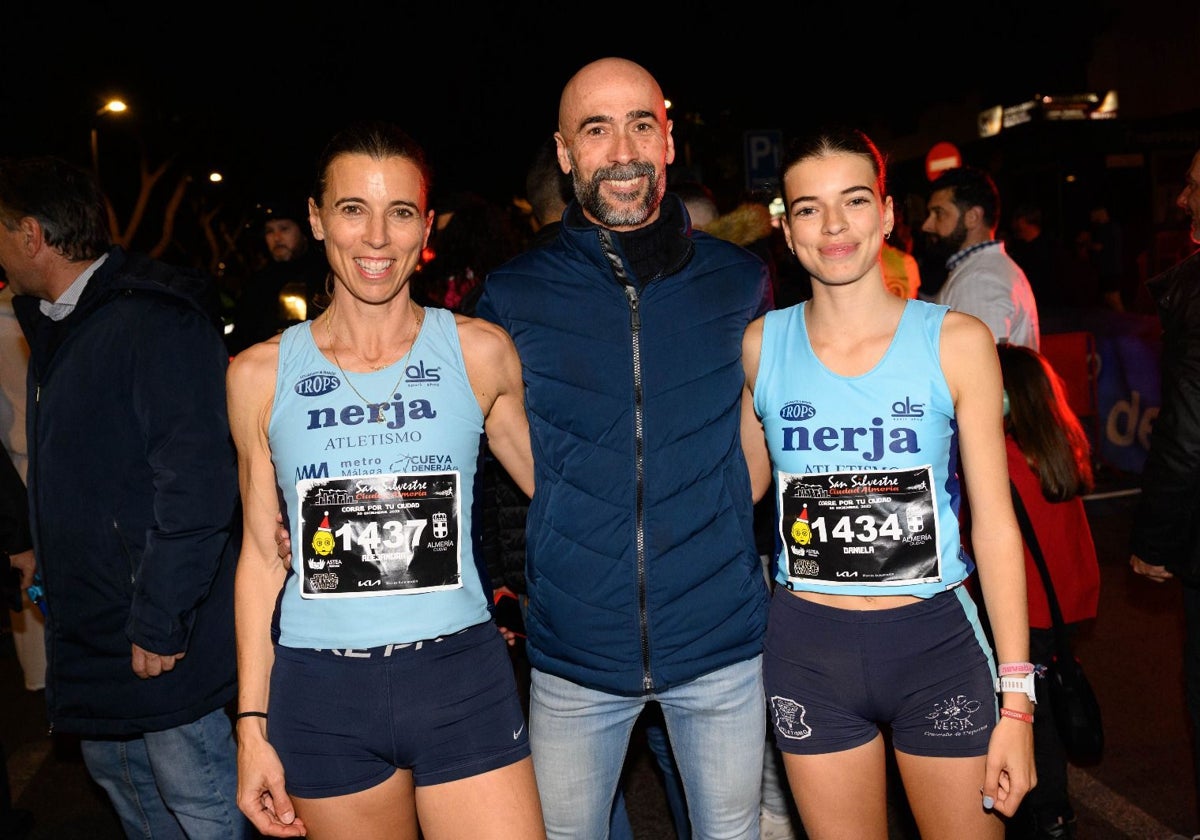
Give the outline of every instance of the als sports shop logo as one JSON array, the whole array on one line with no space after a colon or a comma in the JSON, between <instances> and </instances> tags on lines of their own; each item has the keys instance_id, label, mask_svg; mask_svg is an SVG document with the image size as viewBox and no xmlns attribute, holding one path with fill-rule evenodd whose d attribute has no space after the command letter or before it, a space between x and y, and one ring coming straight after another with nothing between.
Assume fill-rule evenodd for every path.
<instances>
[{"instance_id":1,"label":"als sports shop logo","mask_svg":"<svg viewBox=\"0 0 1200 840\"><path fill-rule=\"evenodd\" d=\"M894 402L891 408L893 417L898 418L920 418L924 416L924 403L913 403L910 396L903 399Z\"/></svg>"}]
</instances>

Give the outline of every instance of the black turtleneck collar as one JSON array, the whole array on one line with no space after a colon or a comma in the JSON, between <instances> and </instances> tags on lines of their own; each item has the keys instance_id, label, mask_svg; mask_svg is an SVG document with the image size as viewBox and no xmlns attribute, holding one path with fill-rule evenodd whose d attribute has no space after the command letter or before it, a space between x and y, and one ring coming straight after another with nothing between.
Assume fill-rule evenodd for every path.
<instances>
[{"instance_id":1,"label":"black turtleneck collar","mask_svg":"<svg viewBox=\"0 0 1200 840\"><path fill-rule=\"evenodd\" d=\"M642 285L678 271L690 260L693 250L692 242L685 232L688 226L684 216L682 203L674 194L667 193L662 201L658 219L643 227L630 231L608 231L619 245L632 275ZM572 202L569 220L570 225L593 225L586 218L577 202Z\"/></svg>"}]
</instances>

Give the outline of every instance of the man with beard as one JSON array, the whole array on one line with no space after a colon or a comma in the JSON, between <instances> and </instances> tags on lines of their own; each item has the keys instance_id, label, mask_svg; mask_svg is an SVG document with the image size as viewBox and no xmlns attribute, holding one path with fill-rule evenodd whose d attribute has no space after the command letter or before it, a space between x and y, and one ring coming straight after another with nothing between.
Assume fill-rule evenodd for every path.
<instances>
[{"instance_id":1,"label":"man with beard","mask_svg":"<svg viewBox=\"0 0 1200 840\"><path fill-rule=\"evenodd\" d=\"M927 206L927 216L920 229L929 236L929 248L946 259L947 276L934 301L975 316L988 325L998 343L1021 344L1040 351L1040 332L1037 306L1032 289L1022 269L1007 253L1003 243L995 238L1000 210L1000 199L996 185L988 173L974 167L960 167L946 171L933 182Z\"/></svg>"},{"instance_id":2,"label":"man with beard","mask_svg":"<svg viewBox=\"0 0 1200 840\"><path fill-rule=\"evenodd\" d=\"M741 435L763 434L745 392L740 360L742 333L749 322L772 307L767 265L746 250L692 229L682 200L664 192L674 145L661 87L643 67L622 58L605 58L582 67L561 93L556 141L559 166L572 176L574 195L556 239L491 271L475 313L508 330L521 355L535 462L535 485L527 523L528 653L532 667L530 738L549 839L608 836L610 811L634 724L648 702L660 704L685 788L696 837L757 837L765 727L761 662L768 596L754 539L753 503L769 485L769 467L742 454Z\"/></svg>"}]
</instances>

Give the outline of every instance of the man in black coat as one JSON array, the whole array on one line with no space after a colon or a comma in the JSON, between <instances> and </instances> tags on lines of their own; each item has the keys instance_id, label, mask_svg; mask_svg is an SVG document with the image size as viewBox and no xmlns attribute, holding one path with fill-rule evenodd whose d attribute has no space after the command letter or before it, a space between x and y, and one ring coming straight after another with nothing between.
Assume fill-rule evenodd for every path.
<instances>
[{"instance_id":1,"label":"man in black coat","mask_svg":"<svg viewBox=\"0 0 1200 840\"><path fill-rule=\"evenodd\" d=\"M1200 550L1200 250L1146 283L1157 304L1163 329L1161 370L1162 398L1160 412L1151 432L1150 448L1142 476L1142 490L1132 529L1130 563L1133 571L1159 584L1177 576L1181 581L1185 624L1184 668L1187 708L1191 718L1196 779L1200 778ZM1200 152L1196 153L1186 174L1186 181L1176 203L1191 217L1191 239L1200 246ZM1198 781L1196 805L1200 808L1200 785Z\"/></svg>"},{"instance_id":2,"label":"man in black coat","mask_svg":"<svg viewBox=\"0 0 1200 840\"><path fill-rule=\"evenodd\" d=\"M225 706L234 698L236 678L232 592L241 527L236 461L226 414L224 376L228 358L218 325L212 277L174 268L110 244L103 198L92 175L57 158L0 160L0 263L16 295L13 306L31 350L26 418L29 459L27 482L33 546L46 597L48 665L46 695L51 731L79 734L87 770L108 794L129 835L225 839L245 837L246 823L236 804L236 747Z\"/></svg>"}]
</instances>

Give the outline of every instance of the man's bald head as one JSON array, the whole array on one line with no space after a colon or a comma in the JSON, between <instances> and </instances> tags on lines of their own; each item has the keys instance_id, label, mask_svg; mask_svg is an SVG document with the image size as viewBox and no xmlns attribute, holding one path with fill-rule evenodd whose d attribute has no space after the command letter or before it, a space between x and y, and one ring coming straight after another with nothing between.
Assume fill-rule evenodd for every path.
<instances>
[{"instance_id":1,"label":"man's bald head","mask_svg":"<svg viewBox=\"0 0 1200 840\"><path fill-rule=\"evenodd\" d=\"M585 216L593 222L618 231L636 229L656 220L665 189L667 166L674 160L674 145L662 90L652 75L639 64L622 58L610 57L591 62L578 71L567 83L560 100L559 129L555 134L560 169L571 174L573 189Z\"/></svg>"},{"instance_id":2,"label":"man's bald head","mask_svg":"<svg viewBox=\"0 0 1200 840\"><path fill-rule=\"evenodd\" d=\"M619 57L609 57L596 60L586 65L574 74L564 87L560 100L558 119L558 130L565 136L571 136L593 116L608 112L592 110L604 102L604 93L612 91L620 91L626 95L630 90L643 92L646 103L653 103L657 118L665 124L666 120L665 98L656 80L645 68L635 62Z\"/></svg>"}]
</instances>

